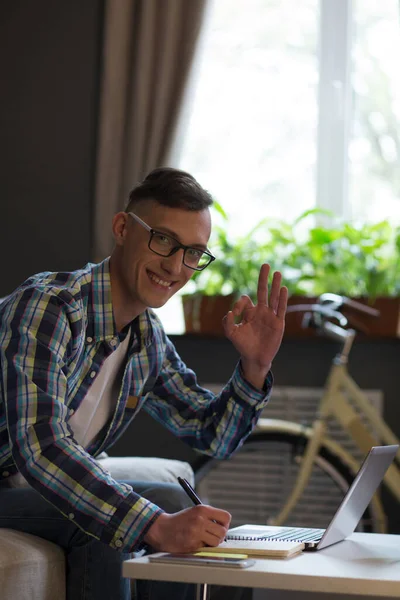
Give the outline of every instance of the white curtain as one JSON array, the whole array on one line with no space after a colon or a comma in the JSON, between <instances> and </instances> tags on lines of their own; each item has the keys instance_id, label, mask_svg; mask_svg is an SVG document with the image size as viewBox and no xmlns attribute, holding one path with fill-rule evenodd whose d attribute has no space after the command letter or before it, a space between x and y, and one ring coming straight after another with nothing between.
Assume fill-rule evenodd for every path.
<instances>
[{"instance_id":1,"label":"white curtain","mask_svg":"<svg viewBox=\"0 0 400 600\"><path fill-rule=\"evenodd\" d=\"M101 260L111 252L112 247L111 222L113 215L125 205L130 189L154 168L165 165L176 125L184 90L202 23L206 0L106 0L100 109L96 171L94 218L93 257L95 261Z\"/></svg>"}]
</instances>

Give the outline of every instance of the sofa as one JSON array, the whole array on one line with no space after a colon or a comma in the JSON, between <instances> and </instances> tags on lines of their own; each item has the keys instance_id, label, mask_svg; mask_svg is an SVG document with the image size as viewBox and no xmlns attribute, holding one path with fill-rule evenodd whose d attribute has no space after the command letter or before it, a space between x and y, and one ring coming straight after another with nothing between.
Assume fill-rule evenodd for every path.
<instances>
[{"instance_id":1,"label":"sofa","mask_svg":"<svg viewBox=\"0 0 400 600\"><path fill-rule=\"evenodd\" d=\"M65 600L66 596L65 581L65 559L63 549L48 541L35 536L8 529L0 529L0 600ZM186 462L170 459L139 457L110 457L104 453L98 459L114 478L120 480L176 482L178 476L185 478L194 486L194 475L191 466Z\"/></svg>"}]
</instances>

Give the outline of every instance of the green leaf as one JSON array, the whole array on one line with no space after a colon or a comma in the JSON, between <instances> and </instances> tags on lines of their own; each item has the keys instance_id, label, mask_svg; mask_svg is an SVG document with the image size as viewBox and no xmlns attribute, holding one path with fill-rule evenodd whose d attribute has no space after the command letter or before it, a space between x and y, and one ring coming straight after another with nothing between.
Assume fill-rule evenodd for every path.
<instances>
[{"instance_id":1,"label":"green leaf","mask_svg":"<svg viewBox=\"0 0 400 600\"><path fill-rule=\"evenodd\" d=\"M400 227L394 227L387 219L373 224L336 220L330 211L317 208L305 211L291 222L275 219L264 219L235 239L230 233L229 216L218 202L211 208L223 217L225 224L213 227L211 247L217 259L204 271L194 275L190 285L197 291L208 294L235 292L239 294L246 293L255 298L260 265L264 262L270 262L272 270L280 270L290 293L317 295L324 292L330 292L353 296L366 295L373 297L380 295L398 295L400 291ZM315 224L312 219L307 228L304 221L308 216L330 216L329 225Z\"/></svg>"}]
</instances>

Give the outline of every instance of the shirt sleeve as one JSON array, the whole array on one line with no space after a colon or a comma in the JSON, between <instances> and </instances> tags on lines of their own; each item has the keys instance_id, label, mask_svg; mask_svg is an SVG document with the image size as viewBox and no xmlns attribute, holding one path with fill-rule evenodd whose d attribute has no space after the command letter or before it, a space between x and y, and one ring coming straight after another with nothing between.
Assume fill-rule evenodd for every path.
<instances>
[{"instance_id":1,"label":"shirt sleeve","mask_svg":"<svg viewBox=\"0 0 400 600\"><path fill-rule=\"evenodd\" d=\"M147 395L144 410L172 432L189 444L192 448L217 458L226 458L239 448L252 430L269 399L273 381L271 371L267 376L263 390L258 389L244 379L239 361L231 378L218 395L198 385L196 376L179 357L172 342L166 336L166 349L162 367L153 388Z\"/></svg>"},{"instance_id":2,"label":"shirt sleeve","mask_svg":"<svg viewBox=\"0 0 400 600\"><path fill-rule=\"evenodd\" d=\"M71 294L57 295L36 290L24 292L9 303L3 316L0 338L1 394L5 406L10 448L17 468L31 486L63 514L88 534L118 550L130 552L140 547L145 534L157 516L162 512L160 508L135 493L129 485L118 483L74 440L68 422L69 409L67 404L68 388L67 376L68 361L72 360L82 337L83 315Z\"/></svg>"}]
</instances>

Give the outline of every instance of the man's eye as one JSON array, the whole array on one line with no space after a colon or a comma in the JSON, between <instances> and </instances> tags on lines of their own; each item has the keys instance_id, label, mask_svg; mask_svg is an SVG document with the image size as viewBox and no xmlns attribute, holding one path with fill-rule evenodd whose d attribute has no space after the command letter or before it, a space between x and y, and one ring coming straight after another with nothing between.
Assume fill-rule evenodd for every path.
<instances>
[{"instance_id":1,"label":"man's eye","mask_svg":"<svg viewBox=\"0 0 400 600\"><path fill-rule=\"evenodd\" d=\"M200 250L195 249L193 248L189 248L187 251L187 252L191 258L195 258L198 259L202 256L203 252Z\"/></svg>"},{"instance_id":2,"label":"man's eye","mask_svg":"<svg viewBox=\"0 0 400 600\"><path fill-rule=\"evenodd\" d=\"M154 236L158 244L168 246L166 245L171 245L171 238L167 236L160 233L158 233Z\"/></svg>"}]
</instances>

